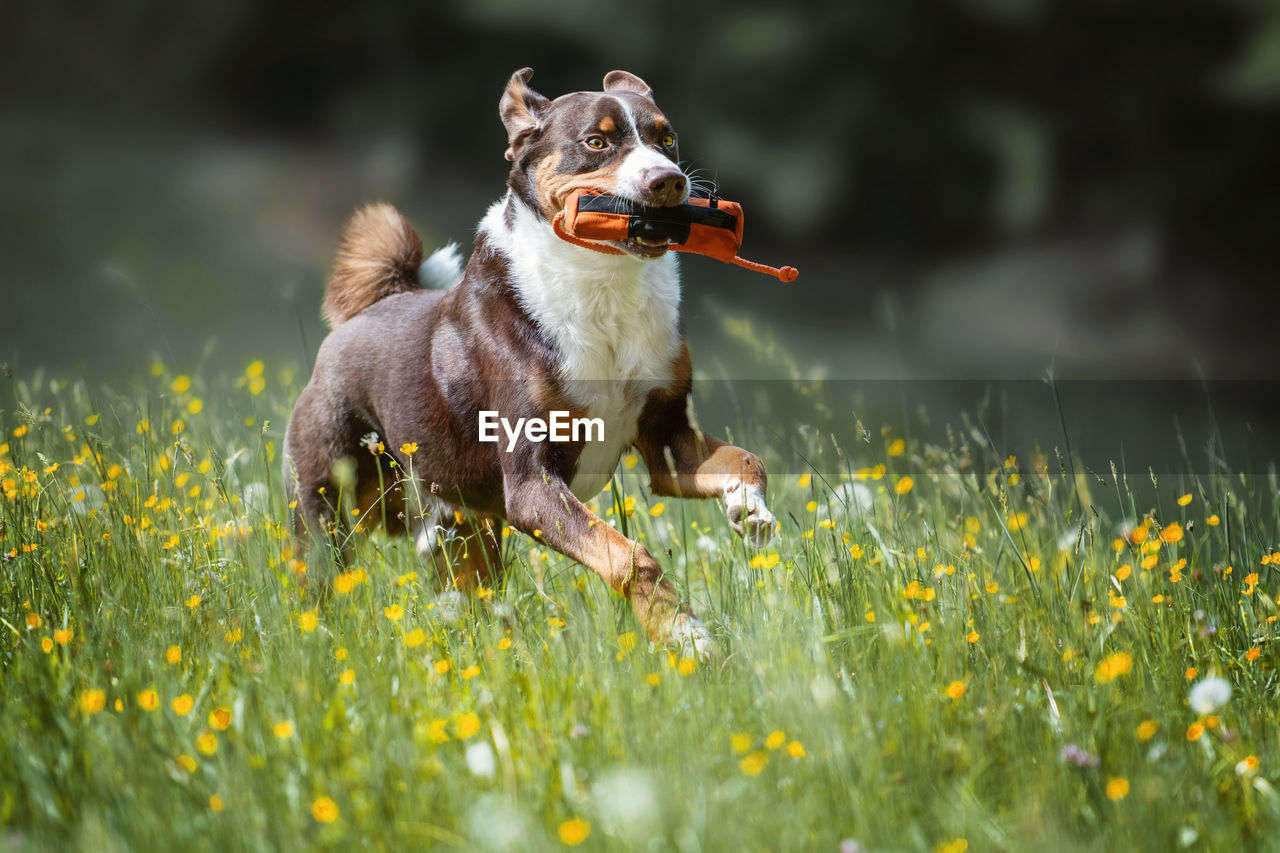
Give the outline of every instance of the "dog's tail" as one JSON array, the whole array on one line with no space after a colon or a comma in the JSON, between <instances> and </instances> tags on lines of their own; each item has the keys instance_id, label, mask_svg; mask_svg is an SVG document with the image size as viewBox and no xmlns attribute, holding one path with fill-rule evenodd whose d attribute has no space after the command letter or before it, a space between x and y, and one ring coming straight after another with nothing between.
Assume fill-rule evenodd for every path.
<instances>
[{"instance_id":1,"label":"dog's tail","mask_svg":"<svg viewBox=\"0 0 1280 853\"><path fill-rule=\"evenodd\" d=\"M423 246L420 238L400 213L388 203L373 203L360 208L346 226L341 239L323 305L323 314L330 327L334 328L381 299L396 293L419 289L418 270L423 261Z\"/></svg>"}]
</instances>

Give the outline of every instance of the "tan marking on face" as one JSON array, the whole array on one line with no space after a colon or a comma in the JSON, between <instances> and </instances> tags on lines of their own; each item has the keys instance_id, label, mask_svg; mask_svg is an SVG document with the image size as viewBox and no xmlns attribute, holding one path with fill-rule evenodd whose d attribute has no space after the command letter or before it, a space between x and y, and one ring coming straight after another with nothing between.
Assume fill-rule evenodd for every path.
<instances>
[{"instance_id":1,"label":"tan marking on face","mask_svg":"<svg viewBox=\"0 0 1280 853\"><path fill-rule=\"evenodd\" d=\"M665 132L670 128L670 124L666 117L660 114L659 114L654 117L653 121L655 129L661 132Z\"/></svg>"},{"instance_id":2,"label":"tan marking on face","mask_svg":"<svg viewBox=\"0 0 1280 853\"><path fill-rule=\"evenodd\" d=\"M617 128L613 119L611 116L605 116L599 123L598 128L601 132L608 133L613 131Z\"/></svg>"},{"instance_id":3,"label":"tan marking on face","mask_svg":"<svg viewBox=\"0 0 1280 853\"><path fill-rule=\"evenodd\" d=\"M534 179L540 209L549 222L563 209L567 196L575 190L586 189L611 194L616 190L618 163L589 173L564 174L555 171L561 158L558 151L541 160L535 172Z\"/></svg>"}]
</instances>

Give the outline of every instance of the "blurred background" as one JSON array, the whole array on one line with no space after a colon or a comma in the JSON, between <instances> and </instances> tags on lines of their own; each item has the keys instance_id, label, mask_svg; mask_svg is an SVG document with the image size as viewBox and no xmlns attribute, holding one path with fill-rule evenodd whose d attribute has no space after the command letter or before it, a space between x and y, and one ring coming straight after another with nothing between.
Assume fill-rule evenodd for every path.
<instances>
[{"instance_id":1,"label":"blurred background","mask_svg":"<svg viewBox=\"0 0 1280 853\"><path fill-rule=\"evenodd\" d=\"M120 0L109 4L23 4L0 37L0 255L3 259L0 356L21 372L46 367L108 379L160 357L187 370L243 365L253 357L308 365L324 332L318 310L335 238L355 205L381 197L401 207L431 243L470 242L483 209L503 192L505 135L496 115L501 88L514 68L534 66L533 87L549 96L598 87L605 72L623 67L645 78L681 134L681 154L747 210L746 257L802 269L791 286L700 258L685 258L685 309L696 363L714 375L754 379L1039 379L1049 367L1071 380L1274 379L1272 321L1280 305L1280 4L1263 0L963 0L811 3L770 9L742 4L618 4L476 0L464 3L162 3Z\"/></svg>"}]
</instances>

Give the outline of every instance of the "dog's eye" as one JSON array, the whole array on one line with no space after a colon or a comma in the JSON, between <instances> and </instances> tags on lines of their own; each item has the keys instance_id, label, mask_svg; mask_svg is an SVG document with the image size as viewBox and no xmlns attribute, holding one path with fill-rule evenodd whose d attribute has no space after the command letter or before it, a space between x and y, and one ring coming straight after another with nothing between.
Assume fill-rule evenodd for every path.
<instances>
[{"instance_id":1,"label":"dog's eye","mask_svg":"<svg viewBox=\"0 0 1280 853\"><path fill-rule=\"evenodd\" d=\"M663 135L662 140L662 145L667 148L670 148L674 146L676 142L676 138L674 134L668 133Z\"/></svg>"},{"instance_id":2,"label":"dog's eye","mask_svg":"<svg viewBox=\"0 0 1280 853\"><path fill-rule=\"evenodd\" d=\"M588 138L585 142L587 146L595 150L602 150L606 145L605 140L599 136L593 136Z\"/></svg>"}]
</instances>

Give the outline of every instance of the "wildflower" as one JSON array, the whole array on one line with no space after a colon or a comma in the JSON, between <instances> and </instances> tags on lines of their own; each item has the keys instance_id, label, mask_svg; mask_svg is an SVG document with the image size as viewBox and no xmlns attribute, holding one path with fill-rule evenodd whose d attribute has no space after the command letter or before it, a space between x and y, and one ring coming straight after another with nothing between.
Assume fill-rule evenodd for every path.
<instances>
[{"instance_id":1,"label":"wildflower","mask_svg":"<svg viewBox=\"0 0 1280 853\"><path fill-rule=\"evenodd\" d=\"M218 739L212 732L204 731L196 739L196 746L198 751L203 755L210 756L217 752L218 746Z\"/></svg>"},{"instance_id":2,"label":"wildflower","mask_svg":"<svg viewBox=\"0 0 1280 853\"><path fill-rule=\"evenodd\" d=\"M1123 799L1128 795L1130 788L1128 780L1123 777L1111 777L1106 784L1106 794L1109 799L1116 801Z\"/></svg>"},{"instance_id":3,"label":"wildflower","mask_svg":"<svg viewBox=\"0 0 1280 853\"><path fill-rule=\"evenodd\" d=\"M106 700L105 693L102 689L93 688L81 692L79 699L79 706L81 711L87 716L100 712L104 709Z\"/></svg>"},{"instance_id":4,"label":"wildflower","mask_svg":"<svg viewBox=\"0 0 1280 853\"><path fill-rule=\"evenodd\" d=\"M558 834L561 842L567 846L575 846L582 843L590 836L592 826L586 821L578 817L561 822L558 828Z\"/></svg>"},{"instance_id":5,"label":"wildflower","mask_svg":"<svg viewBox=\"0 0 1280 853\"><path fill-rule=\"evenodd\" d=\"M187 754L180 754L175 760L177 765L187 773L193 773L198 765L194 758Z\"/></svg>"},{"instance_id":6,"label":"wildflower","mask_svg":"<svg viewBox=\"0 0 1280 853\"><path fill-rule=\"evenodd\" d=\"M223 731L227 729L231 723L232 715L231 709L224 707L217 707L211 711L208 717L209 725L216 730Z\"/></svg>"},{"instance_id":7,"label":"wildflower","mask_svg":"<svg viewBox=\"0 0 1280 853\"><path fill-rule=\"evenodd\" d=\"M53 633L53 639L60 645L66 645L70 642L74 635L74 631L71 629L56 629Z\"/></svg>"},{"instance_id":8,"label":"wildflower","mask_svg":"<svg viewBox=\"0 0 1280 853\"><path fill-rule=\"evenodd\" d=\"M186 599L185 603L188 608L195 610L200 604L202 599L199 594L193 594Z\"/></svg>"},{"instance_id":9,"label":"wildflower","mask_svg":"<svg viewBox=\"0 0 1280 853\"><path fill-rule=\"evenodd\" d=\"M770 750L775 750L781 747L786 741L785 733L780 730L774 730L766 737L765 744Z\"/></svg>"},{"instance_id":10,"label":"wildflower","mask_svg":"<svg viewBox=\"0 0 1280 853\"><path fill-rule=\"evenodd\" d=\"M1072 742L1063 747L1060 753L1060 762L1069 763L1081 768L1096 768L1100 763L1100 759Z\"/></svg>"},{"instance_id":11,"label":"wildflower","mask_svg":"<svg viewBox=\"0 0 1280 853\"><path fill-rule=\"evenodd\" d=\"M660 502L652 506L649 512L652 517L658 517L663 514L665 507L664 503Z\"/></svg>"},{"instance_id":12,"label":"wildflower","mask_svg":"<svg viewBox=\"0 0 1280 853\"><path fill-rule=\"evenodd\" d=\"M853 559L861 559L864 555L864 549L862 545L856 543L849 546L849 553Z\"/></svg>"},{"instance_id":13,"label":"wildflower","mask_svg":"<svg viewBox=\"0 0 1280 853\"><path fill-rule=\"evenodd\" d=\"M1098 664L1095 670L1095 680L1100 684L1106 684L1118 677L1129 673L1132 668L1132 656L1126 652L1117 652L1106 657Z\"/></svg>"},{"instance_id":14,"label":"wildflower","mask_svg":"<svg viewBox=\"0 0 1280 853\"><path fill-rule=\"evenodd\" d=\"M410 456L418 451L418 444L415 442L408 442L401 444L400 449L401 453L407 456Z\"/></svg>"},{"instance_id":15,"label":"wildflower","mask_svg":"<svg viewBox=\"0 0 1280 853\"><path fill-rule=\"evenodd\" d=\"M1191 503L1193 496L1191 493L1187 493L1177 498L1177 506L1184 507Z\"/></svg>"},{"instance_id":16,"label":"wildflower","mask_svg":"<svg viewBox=\"0 0 1280 853\"><path fill-rule=\"evenodd\" d=\"M1124 564L1118 568L1115 575L1117 580L1122 582L1130 577L1131 571L1131 566L1128 564Z\"/></svg>"},{"instance_id":17,"label":"wildflower","mask_svg":"<svg viewBox=\"0 0 1280 853\"><path fill-rule=\"evenodd\" d=\"M985 586L986 592L989 594L994 594L998 592L999 586L997 581L992 580L987 582Z\"/></svg>"},{"instance_id":18,"label":"wildflower","mask_svg":"<svg viewBox=\"0 0 1280 853\"><path fill-rule=\"evenodd\" d=\"M897 495L904 495L910 491L914 485L914 481L912 477L905 475L899 479L894 488Z\"/></svg>"},{"instance_id":19,"label":"wildflower","mask_svg":"<svg viewBox=\"0 0 1280 853\"><path fill-rule=\"evenodd\" d=\"M41 648L44 653L47 654L51 653L54 645L53 639L47 636L46 636L41 639Z\"/></svg>"},{"instance_id":20,"label":"wildflower","mask_svg":"<svg viewBox=\"0 0 1280 853\"><path fill-rule=\"evenodd\" d=\"M1186 733L1186 739L1189 741L1196 741L1202 736L1205 729L1204 723L1196 722L1189 726Z\"/></svg>"},{"instance_id":21,"label":"wildflower","mask_svg":"<svg viewBox=\"0 0 1280 853\"><path fill-rule=\"evenodd\" d=\"M1135 731L1136 740L1143 741L1149 740L1154 736L1158 730L1159 726L1158 722L1152 719L1148 719L1139 724Z\"/></svg>"},{"instance_id":22,"label":"wildflower","mask_svg":"<svg viewBox=\"0 0 1280 853\"><path fill-rule=\"evenodd\" d=\"M314 631L318 625L318 617L316 609L304 611L298 616L298 625L301 630L306 633L310 633Z\"/></svg>"},{"instance_id":23,"label":"wildflower","mask_svg":"<svg viewBox=\"0 0 1280 853\"><path fill-rule=\"evenodd\" d=\"M506 650L510 648L512 644L511 637L504 637L499 640L498 645L499 650Z\"/></svg>"},{"instance_id":24,"label":"wildflower","mask_svg":"<svg viewBox=\"0 0 1280 853\"><path fill-rule=\"evenodd\" d=\"M660 685L661 681L661 674L656 672L651 672L646 675L646 683L652 687L656 687Z\"/></svg>"},{"instance_id":25,"label":"wildflower","mask_svg":"<svg viewBox=\"0 0 1280 853\"><path fill-rule=\"evenodd\" d=\"M1250 755L1238 762L1235 767L1235 770L1238 775L1247 775L1256 771L1260 763L1259 758L1255 755Z\"/></svg>"},{"instance_id":26,"label":"wildflower","mask_svg":"<svg viewBox=\"0 0 1280 853\"><path fill-rule=\"evenodd\" d=\"M1260 647L1254 646L1247 650L1244 657L1251 663L1257 660L1260 655Z\"/></svg>"},{"instance_id":27,"label":"wildflower","mask_svg":"<svg viewBox=\"0 0 1280 853\"><path fill-rule=\"evenodd\" d=\"M339 679L341 684L346 685L351 685L355 679L355 673L353 669L348 668L342 672Z\"/></svg>"},{"instance_id":28,"label":"wildflower","mask_svg":"<svg viewBox=\"0 0 1280 853\"><path fill-rule=\"evenodd\" d=\"M907 599L915 599L921 597L922 585L917 581L913 581L904 589L903 596Z\"/></svg>"},{"instance_id":29,"label":"wildflower","mask_svg":"<svg viewBox=\"0 0 1280 853\"><path fill-rule=\"evenodd\" d=\"M459 740L464 740L476 734L481 728L481 721L477 714L473 712L465 712L458 717L456 724L456 734Z\"/></svg>"},{"instance_id":30,"label":"wildflower","mask_svg":"<svg viewBox=\"0 0 1280 853\"><path fill-rule=\"evenodd\" d=\"M400 620L404 614L403 608L398 604L394 604L383 608L384 615L388 620L396 621Z\"/></svg>"},{"instance_id":31,"label":"wildflower","mask_svg":"<svg viewBox=\"0 0 1280 853\"><path fill-rule=\"evenodd\" d=\"M413 648L422 645L425 641L426 637L424 629L416 628L404 635L403 641L406 647Z\"/></svg>"},{"instance_id":32,"label":"wildflower","mask_svg":"<svg viewBox=\"0 0 1280 853\"><path fill-rule=\"evenodd\" d=\"M1192 680L1196 678L1198 671L1196 667L1190 667L1186 669L1184 675L1187 680Z\"/></svg>"},{"instance_id":33,"label":"wildflower","mask_svg":"<svg viewBox=\"0 0 1280 853\"><path fill-rule=\"evenodd\" d=\"M952 681L944 690L945 694L950 698L954 700L960 699L964 694L966 690L966 685L960 681Z\"/></svg>"},{"instance_id":34,"label":"wildflower","mask_svg":"<svg viewBox=\"0 0 1280 853\"><path fill-rule=\"evenodd\" d=\"M792 740L787 746L787 752L790 757L797 759L804 757L805 753L804 746L798 741Z\"/></svg>"},{"instance_id":35,"label":"wildflower","mask_svg":"<svg viewBox=\"0 0 1280 853\"><path fill-rule=\"evenodd\" d=\"M768 760L767 753L763 751L757 751L743 757L739 763L740 770L744 775L751 776L758 775L764 768L767 764Z\"/></svg>"},{"instance_id":36,"label":"wildflower","mask_svg":"<svg viewBox=\"0 0 1280 853\"><path fill-rule=\"evenodd\" d=\"M1161 529L1160 535L1160 539L1167 544L1174 544L1182 540L1184 534L1183 529L1176 521Z\"/></svg>"},{"instance_id":37,"label":"wildflower","mask_svg":"<svg viewBox=\"0 0 1280 853\"><path fill-rule=\"evenodd\" d=\"M1217 514L1213 514L1206 519L1206 523L1210 526L1218 526L1220 523L1220 518Z\"/></svg>"},{"instance_id":38,"label":"wildflower","mask_svg":"<svg viewBox=\"0 0 1280 853\"><path fill-rule=\"evenodd\" d=\"M905 441L900 438L894 440L890 445L888 449L888 455L894 457L902 455L905 450Z\"/></svg>"},{"instance_id":39,"label":"wildflower","mask_svg":"<svg viewBox=\"0 0 1280 853\"><path fill-rule=\"evenodd\" d=\"M865 613L864 617L868 623L875 623L876 619L876 614L874 610L870 610Z\"/></svg>"},{"instance_id":40,"label":"wildflower","mask_svg":"<svg viewBox=\"0 0 1280 853\"><path fill-rule=\"evenodd\" d=\"M186 375L180 375L175 377L171 384L172 391L176 394L182 394L189 390L192 384L191 378Z\"/></svg>"},{"instance_id":41,"label":"wildflower","mask_svg":"<svg viewBox=\"0 0 1280 853\"><path fill-rule=\"evenodd\" d=\"M965 838L961 837L950 840L941 842L934 848L934 853L965 853L968 848L968 843Z\"/></svg>"},{"instance_id":42,"label":"wildflower","mask_svg":"<svg viewBox=\"0 0 1280 853\"><path fill-rule=\"evenodd\" d=\"M1198 715L1205 716L1224 706L1231 699L1232 691L1230 683L1218 676L1211 676L1194 685L1188 696L1188 701L1191 708Z\"/></svg>"},{"instance_id":43,"label":"wildflower","mask_svg":"<svg viewBox=\"0 0 1280 853\"><path fill-rule=\"evenodd\" d=\"M752 740L750 736L744 733L737 733L730 736L730 746L733 751L739 753L746 753L751 747Z\"/></svg>"},{"instance_id":44,"label":"wildflower","mask_svg":"<svg viewBox=\"0 0 1280 853\"><path fill-rule=\"evenodd\" d=\"M480 671L479 665L472 664L461 671L459 674L462 679L467 680L471 679L478 675Z\"/></svg>"},{"instance_id":45,"label":"wildflower","mask_svg":"<svg viewBox=\"0 0 1280 853\"><path fill-rule=\"evenodd\" d=\"M39 615L32 612L30 612L25 615L25 623L28 629L34 629L39 628L41 621Z\"/></svg>"},{"instance_id":46,"label":"wildflower","mask_svg":"<svg viewBox=\"0 0 1280 853\"><path fill-rule=\"evenodd\" d=\"M313 818L318 822L323 823L332 823L338 818L340 811L338 806L332 799L327 796L320 796L313 801L311 810Z\"/></svg>"},{"instance_id":47,"label":"wildflower","mask_svg":"<svg viewBox=\"0 0 1280 853\"><path fill-rule=\"evenodd\" d=\"M173 700L171 704L172 710L180 716L185 716L193 709L194 701L190 695L184 693Z\"/></svg>"},{"instance_id":48,"label":"wildflower","mask_svg":"<svg viewBox=\"0 0 1280 853\"><path fill-rule=\"evenodd\" d=\"M273 730L276 737L283 740L291 738L295 733L295 727L293 722L289 721L283 721L276 724Z\"/></svg>"}]
</instances>

